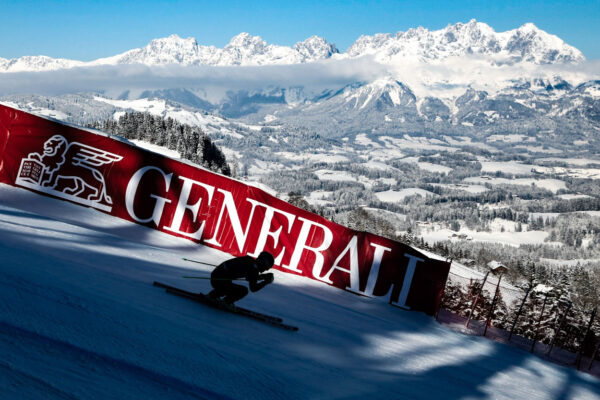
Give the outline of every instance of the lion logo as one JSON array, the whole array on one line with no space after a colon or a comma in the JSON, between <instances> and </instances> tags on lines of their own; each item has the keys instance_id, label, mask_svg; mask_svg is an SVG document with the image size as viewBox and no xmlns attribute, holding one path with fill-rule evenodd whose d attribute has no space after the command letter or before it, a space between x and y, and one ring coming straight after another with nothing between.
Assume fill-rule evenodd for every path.
<instances>
[{"instance_id":1,"label":"lion logo","mask_svg":"<svg viewBox=\"0 0 600 400\"><path fill-rule=\"evenodd\" d=\"M43 153L31 153L21 161L21 165L16 183L22 186L106 211L111 211L113 202L111 197L106 193L106 182L98 167L120 161L124 157L77 142L69 143L62 135L54 135L43 144Z\"/></svg>"}]
</instances>

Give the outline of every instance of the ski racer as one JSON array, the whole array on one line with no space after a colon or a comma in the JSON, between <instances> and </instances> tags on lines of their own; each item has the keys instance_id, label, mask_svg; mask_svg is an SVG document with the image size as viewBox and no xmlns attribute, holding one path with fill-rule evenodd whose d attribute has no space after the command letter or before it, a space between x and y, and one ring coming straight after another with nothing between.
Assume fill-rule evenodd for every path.
<instances>
[{"instance_id":1,"label":"ski racer","mask_svg":"<svg viewBox=\"0 0 600 400\"><path fill-rule=\"evenodd\" d=\"M231 259L220 264L215 268L211 274L211 284L213 289L208 295L211 299L222 301L230 305L248 295L248 289L244 286L232 283L232 281L237 279L244 278L249 282L250 291L255 292L261 289L268 284L273 283L274 277L272 273L263 273L272 267L274 263L274 257L268 252L262 251L256 259L249 256L244 256Z\"/></svg>"}]
</instances>

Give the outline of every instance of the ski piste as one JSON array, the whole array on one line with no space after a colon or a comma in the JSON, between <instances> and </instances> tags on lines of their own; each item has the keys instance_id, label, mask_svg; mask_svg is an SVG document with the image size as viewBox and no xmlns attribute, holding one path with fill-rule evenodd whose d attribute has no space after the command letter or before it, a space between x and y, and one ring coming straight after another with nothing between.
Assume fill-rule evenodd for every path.
<instances>
[{"instance_id":1,"label":"ski piste","mask_svg":"<svg viewBox=\"0 0 600 400\"><path fill-rule=\"evenodd\" d=\"M179 288L159 282L155 281L152 284L157 287L164 288L166 292L174 295L192 300L211 307L217 309L251 318L286 330L297 331L298 327L283 323L283 319L233 305L231 308L227 306L209 298L205 295L200 293L195 293L183 290Z\"/></svg>"}]
</instances>

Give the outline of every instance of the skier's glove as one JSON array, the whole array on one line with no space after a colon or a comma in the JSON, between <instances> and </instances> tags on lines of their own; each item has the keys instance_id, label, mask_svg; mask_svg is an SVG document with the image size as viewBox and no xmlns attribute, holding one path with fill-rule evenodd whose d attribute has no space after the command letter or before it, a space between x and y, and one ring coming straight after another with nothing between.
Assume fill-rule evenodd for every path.
<instances>
[{"instance_id":1,"label":"skier's glove","mask_svg":"<svg viewBox=\"0 0 600 400\"><path fill-rule=\"evenodd\" d=\"M271 273L267 273L265 274L259 275L256 280L257 281L250 281L249 287L252 292L255 292L261 289L267 285L273 282L274 278L273 274Z\"/></svg>"},{"instance_id":2,"label":"skier's glove","mask_svg":"<svg viewBox=\"0 0 600 400\"><path fill-rule=\"evenodd\" d=\"M274 280L274 275L271 273L268 273L260 275L260 279L261 279L266 283L264 284L269 284L273 282Z\"/></svg>"}]
</instances>

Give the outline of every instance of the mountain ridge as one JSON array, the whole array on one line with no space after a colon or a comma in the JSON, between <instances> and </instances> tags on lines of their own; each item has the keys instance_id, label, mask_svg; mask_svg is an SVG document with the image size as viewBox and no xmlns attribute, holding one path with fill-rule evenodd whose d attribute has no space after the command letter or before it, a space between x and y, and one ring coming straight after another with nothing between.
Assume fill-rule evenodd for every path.
<instances>
[{"instance_id":1,"label":"mountain ridge","mask_svg":"<svg viewBox=\"0 0 600 400\"><path fill-rule=\"evenodd\" d=\"M409 29L405 32L399 32L394 35L388 34L378 34L371 36L361 36L346 52L351 56L358 56L372 53L379 62L389 62L396 58L415 58L421 61L428 61L439 60L455 56L463 56L473 54L480 54L486 56L492 56L496 64L511 64L519 62L528 62L536 64L569 63L577 63L585 61L583 54L577 49L567 44L559 38L538 28L532 23L527 23L516 29L503 32L495 32L493 28L486 24L473 19L466 24L458 23L439 30L431 31L422 27Z\"/></svg>"},{"instance_id":2,"label":"mountain ridge","mask_svg":"<svg viewBox=\"0 0 600 400\"><path fill-rule=\"evenodd\" d=\"M530 22L516 29L498 33L487 24L473 20L466 23L457 23L438 30L429 30L423 27L413 28L393 34L379 33L371 36L361 35L343 54L334 44L319 36L312 36L291 46L269 44L260 37L243 32L233 37L227 45L221 48L199 44L194 37L182 38L175 34L162 38L153 39L144 47L130 50L116 55L87 62L41 56L28 56L12 59L0 58L0 72L26 72L45 71L79 67L128 64L161 65L177 64L187 66L248 66L300 64L335 59L356 58L371 55L380 63L393 64L406 59L430 63L453 57L477 55L489 58L492 64L499 65L520 63L545 64L581 63L586 59L579 50L567 44L563 40L540 29Z\"/></svg>"}]
</instances>

